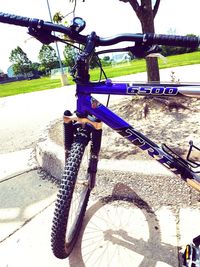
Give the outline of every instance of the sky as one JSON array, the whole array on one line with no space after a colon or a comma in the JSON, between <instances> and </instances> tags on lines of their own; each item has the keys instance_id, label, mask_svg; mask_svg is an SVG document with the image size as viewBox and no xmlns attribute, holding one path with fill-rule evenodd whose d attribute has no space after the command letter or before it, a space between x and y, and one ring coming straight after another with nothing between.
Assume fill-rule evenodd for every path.
<instances>
[{"instance_id":1,"label":"sky","mask_svg":"<svg viewBox=\"0 0 200 267\"><path fill-rule=\"evenodd\" d=\"M137 17L136 16L129 3L125 3L118 0L87 0L83 3L82 0L77 0L76 16L82 17L86 22L86 27L82 34L88 34L92 31L96 31L97 35L102 37L106 37L121 33L136 33L141 32L141 26ZM200 35L200 25L199 20L200 0L161 0L160 6L155 21L155 29L156 33L168 34L173 33L180 35L191 33L198 35ZM28 58L34 62L38 61L38 54L42 44L38 41L31 38L27 33L27 29L23 27L12 26L0 23L0 34L1 38L0 47L0 69L6 72L11 63L9 61L11 50L19 46L27 53ZM0 0L0 12L8 13L46 20L50 21L47 5L47 0ZM72 11L74 5L68 1L70 0L49 0L52 15L53 14L58 11L65 15ZM70 21L73 16L69 16L67 20ZM58 47L62 52L62 45Z\"/></svg>"}]
</instances>

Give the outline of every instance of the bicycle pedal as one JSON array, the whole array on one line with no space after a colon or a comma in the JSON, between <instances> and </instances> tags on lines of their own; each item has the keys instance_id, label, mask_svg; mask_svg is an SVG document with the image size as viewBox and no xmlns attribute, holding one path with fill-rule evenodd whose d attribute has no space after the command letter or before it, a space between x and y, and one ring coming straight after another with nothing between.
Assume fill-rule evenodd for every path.
<instances>
[{"instance_id":1,"label":"bicycle pedal","mask_svg":"<svg viewBox=\"0 0 200 267\"><path fill-rule=\"evenodd\" d=\"M184 253L182 254L183 264L184 267L200 267L200 250L199 246L197 246L194 244L187 244Z\"/></svg>"}]
</instances>

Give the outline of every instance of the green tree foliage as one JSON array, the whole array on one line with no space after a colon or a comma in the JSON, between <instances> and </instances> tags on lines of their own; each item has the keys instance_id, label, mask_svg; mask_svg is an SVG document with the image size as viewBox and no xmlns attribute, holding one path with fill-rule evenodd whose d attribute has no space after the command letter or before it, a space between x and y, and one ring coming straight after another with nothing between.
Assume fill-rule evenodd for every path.
<instances>
[{"instance_id":1,"label":"green tree foliage","mask_svg":"<svg viewBox=\"0 0 200 267\"><path fill-rule=\"evenodd\" d=\"M75 48L69 45L66 45L64 49L64 62L69 69L70 69L74 66L75 62L75 59L77 55L77 52Z\"/></svg>"},{"instance_id":2,"label":"green tree foliage","mask_svg":"<svg viewBox=\"0 0 200 267\"><path fill-rule=\"evenodd\" d=\"M28 58L25 52L18 46L16 47L18 48L13 49L11 52L9 59L13 64L13 71L15 75L17 75L21 74L27 76L27 75L32 69L32 63Z\"/></svg>"},{"instance_id":3,"label":"green tree foliage","mask_svg":"<svg viewBox=\"0 0 200 267\"><path fill-rule=\"evenodd\" d=\"M101 59L101 63L103 67L106 66L108 66L112 64L112 60L111 60L110 56L105 56Z\"/></svg>"},{"instance_id":4,"label":"green tree foliage","mask_svg":"<svg viewBox=\"0 0 200 267\"><path fill-rule=\"evenodd\" d=\"M53 17L53 22L55 23L59 23L57 24L61 23L64 17L61 13L62 12L56 12Z\"/></svg>"},{"instance_id":5,"label":"green tree foliage","mask_svg":"<svg viewBox=\"0 0 200 267\"><path fill-rule=\"evenodd\" d=\"M40 66L41 65L37 62L33 62L35 63L32 63L32 67L33 71L38 71Z\"/></svg>"},{"instance_id":6,"label":"green tree foliage","mask_svg":"<svg viewBox=\"0 0 200 267\"><path fill-rule=\"evenodd\" d=\"M72 46L68 45L66 45L64 49L64 62L66 66L70 69L75 65L75 60L77 56L78 52L78 49L77 49ZM91 58L90 64L90 68L92 69L98 66L97 60L98 62L98 60L95 55Z\"/></svg>"},{"instance_id":7,"label":"green tree foliage","mask_svg":"<svg viewBox=\"0 0 200 267\"><path fill-rule=\"evenodd\" d=\"M98 60L97 56L93 55L90 61L90 69L93 69L99 66L98 64Z\"/></svg>"},{"instance_id":8,"label":"green tree foliage","mask_svg":"<svg viewBox=\"0 0 200 267\"><path fill-rule=\"evenodd\" d=\"M49 45L47 45L43 44L41 50L40 48L38 59L39 57L40 65L40 70L45 73L48 74L50 73L51 69L53 69L59 67L58 59L56 53L55 49L54 49Z\"/></svg>"}]
</instances>

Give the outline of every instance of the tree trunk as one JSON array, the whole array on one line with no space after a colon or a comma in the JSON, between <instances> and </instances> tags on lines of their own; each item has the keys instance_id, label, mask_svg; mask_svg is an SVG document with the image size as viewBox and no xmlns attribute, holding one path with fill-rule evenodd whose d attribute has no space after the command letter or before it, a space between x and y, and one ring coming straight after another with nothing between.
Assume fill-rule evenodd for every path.
<instances>
[{"instance_id":1,"label":"tree trunk","mask_svg":"<svg viewBox=\"0 0 200 267\"><path fill-rule=\"evenodd\" d=\"M157 58L146 58L146 60L147 74L148 82L153 81L159 82L160 80L159 70L158 66L158 62Z\"/></svg>"},{"instance_id":2,"label":"tree trunk","mask_svg":"<svg viewBox=\"0 0 200 267\"><path fill-rule=\"evenodd\" d=\"M153 33L155 32L154 23L154 15L152 7L152 3L151 0L142 0L141 3L141 12L140 12L138 17L139 17L142 27L142 32L145 33ZM160 81L160 77L159 72L158 62L157 58L146 58L147 74L148 81Z\"/></svg>"},{"instance_id":3,"label":"tree trunk","mask_svg":"<svg viewBox=\"0 0 200 267\"><path fill-rule=\"evenodd\" d=\"M152 6L152 1L150 0L140 0L141 4L139 4L137 0L119 0L126 3L128 3L129 2L139 19L142 27L142 32L145 33L153 33L155 32L154 25L154 18L156 15L159 7L160 1L161 0L156 0L154 7L153 9ZM147 73L148 81L160 81L158 62L157 58L148 58L146 59Z\"/></svg>"}]
</instances>

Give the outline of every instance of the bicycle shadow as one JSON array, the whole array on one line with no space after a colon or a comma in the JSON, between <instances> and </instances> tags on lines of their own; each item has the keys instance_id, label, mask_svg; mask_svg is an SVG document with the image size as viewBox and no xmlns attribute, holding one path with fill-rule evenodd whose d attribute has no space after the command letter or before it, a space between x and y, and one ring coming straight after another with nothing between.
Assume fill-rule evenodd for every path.
<instances>
[{"instance_id":1,"label":"bicycle shadow","mask_svg":"<svg viewBox=\"0 0 200 267\"><path fill-rule=\"evenodd\" d=\"M149 266L153 267L159 266L157 262L162 262L163 266L178 266L178 261L177 257L178 251L177 247L169 244L163 243L161 239L161 234L159 226L159 222L155 213L152 208L129 187L122 183L115 184L112 195L98 200L90 206L86 213L85 218L79 238L73 251L69 257L69 262L70 266L84 267L107 266L124 266L128 267L130 266L145 267Z\"/></svg>"}]
</instances>

